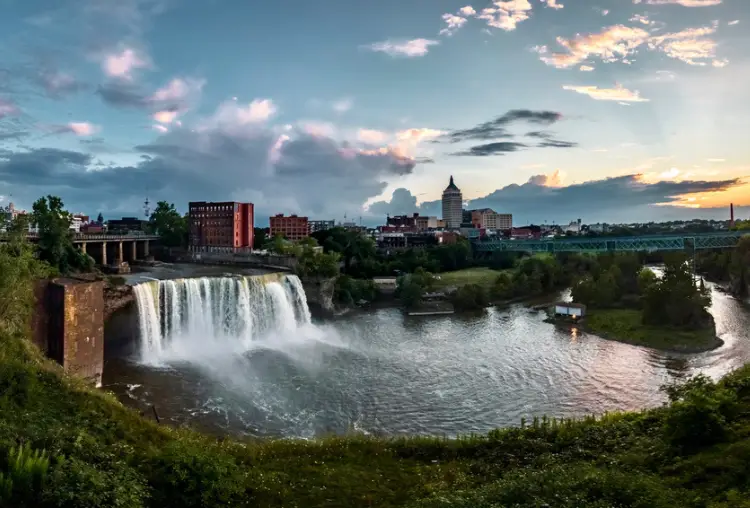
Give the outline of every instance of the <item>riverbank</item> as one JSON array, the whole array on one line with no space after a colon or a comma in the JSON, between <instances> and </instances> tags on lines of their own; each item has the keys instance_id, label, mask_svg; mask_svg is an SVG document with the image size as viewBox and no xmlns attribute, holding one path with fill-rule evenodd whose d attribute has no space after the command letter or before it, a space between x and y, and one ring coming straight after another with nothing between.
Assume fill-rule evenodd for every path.
<instances>
[{"instance_id":1,"label":"riverbank","mask_svg":"<svg viewBox=\"0 0 750 508\"><path fill-rule=\"evenodd\" d=\"M38 454L41 465L32 484L13 483L9 494L0 490L0 504L14 506L157 506L161 508L211 506L395 507L471 507L489 503L527 507L543 505L580 508L609 505L694 508L707 506L739 506L745 468L750 452L745 436L750 432L750 367L733 373L717 385L706 379L676 393L681 406L577 420L534 419L518 427L457 439L429 437L372 438L356 434L313 440L259 440L248 442L211 438L189 430L160 426L125 408L113 398L64 375L58 366L40 357L30 344L13 337L1 337L0 344L0 448L4 455L20 441L29 444L22 457ZM4 478L17 479L20 471L4 470ZM707 398L717 404L702 403Z\"/></svg>"},{"instance_id":2,"label":"riverbank","mask_svg":"<svg viewBox=\"0 0 750 508\"><path fill-rule=\"evenodd\" d=\"M701 353L715 349L723 345L723 341L716 336L716 329L712 318L709 327L693 330L649 326L642 324L642 311L635 309L601 309L592 311L578 323L571 323L565 320L551 318L550 322L566 328L577 328L601 338L664 351L691 354Z\"/></svg>"}]
</instances>

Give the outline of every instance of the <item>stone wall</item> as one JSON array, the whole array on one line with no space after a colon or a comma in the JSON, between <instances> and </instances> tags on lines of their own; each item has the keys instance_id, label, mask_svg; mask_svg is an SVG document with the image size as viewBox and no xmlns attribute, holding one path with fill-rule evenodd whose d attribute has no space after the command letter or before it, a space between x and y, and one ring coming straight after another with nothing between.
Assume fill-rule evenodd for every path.
<instances>
[{"instance_id":1,"label":"stone wall","mask_svg":"<svg viewBox=\"0 0 750 508\"><path fill-rule=\"evenodd\" d=\"M104 283L100 281L92 282L60 278L38 287L36 311L33 334L34 340L43 352L62 365L67 372L100 385L103 371L104 353L104 304L103 291Z\"/></svg>"}]
</instances>

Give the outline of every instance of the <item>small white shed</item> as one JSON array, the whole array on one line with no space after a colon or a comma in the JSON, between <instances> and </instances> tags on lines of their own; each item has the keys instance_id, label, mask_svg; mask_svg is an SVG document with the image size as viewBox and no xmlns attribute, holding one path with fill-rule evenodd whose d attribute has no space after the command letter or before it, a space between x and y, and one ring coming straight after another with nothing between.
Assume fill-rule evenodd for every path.
<instances>
[{"instance_id":1,"label":"small white shed","mask_svg":"<svg viewBox=\"0 0 750 508\"><path fill-rule=\"evenodd\" d=\"M555 315L560 316L567 316L572 318L577 319L584 317L586 313L586 306L582 304L570 302L559 302L555 304Z\"/></svg>"}]
</instances>

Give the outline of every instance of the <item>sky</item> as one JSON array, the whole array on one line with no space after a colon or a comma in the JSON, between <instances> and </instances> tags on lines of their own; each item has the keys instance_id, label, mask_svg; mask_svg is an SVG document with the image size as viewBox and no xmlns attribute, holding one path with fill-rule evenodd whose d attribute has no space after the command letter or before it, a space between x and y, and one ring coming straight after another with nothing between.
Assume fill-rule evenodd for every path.
<instances>
[{"instance_id":1,"label":"sky","mask_svg":"<svg viewBox=\"0 0 750 508\"><path fill-rule=\"evenodd\" d=\"M256 204L256 225L267 225L269 215L297 213L314 219L359 220L369 224L383 223L386 214L419 213L440 216L440 197L452 174L468 206L514 214L514 223L629 222L728 217L731 202L739 218L750 218L750 4L747 0L467 0L384 0L365 2L334 0L266 2L239 0L0 0L0 203L28 209L40 195L62 196L68 210L113 218L144 214L142 202L166 200L185 213L189 201L249 201Z\"/></svg>"}]
</instances>

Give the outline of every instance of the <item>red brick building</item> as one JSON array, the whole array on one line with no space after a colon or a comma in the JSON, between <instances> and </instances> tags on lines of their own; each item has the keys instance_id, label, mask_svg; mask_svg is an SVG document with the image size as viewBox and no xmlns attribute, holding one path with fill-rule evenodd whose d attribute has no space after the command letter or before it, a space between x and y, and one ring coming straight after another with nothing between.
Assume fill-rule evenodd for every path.
<instances>
[{"instance_id":1,"label":"red brick building","mask_svg":"<svg viewBox=\"0 0 750 508\"><path fill-rule=\"evenodd\" d=\"M310 236L310 231L308 217L300 217L296 215L286 216L282 214L278 214L270 218L270 236L273 237L280 234L289 241L297 241Z\"/></svg>"},{"instance_id":2,"label":"red brick building","mask_svg":"<svg viewBox=\"0 0 750 508\"><path fill-rule=\"evenodd\" d=\"M189 211L190 237L189 244L193 247L253 248L254 208L253 203L223 202L189 202Z\"/></svg>"}]
</instances>

